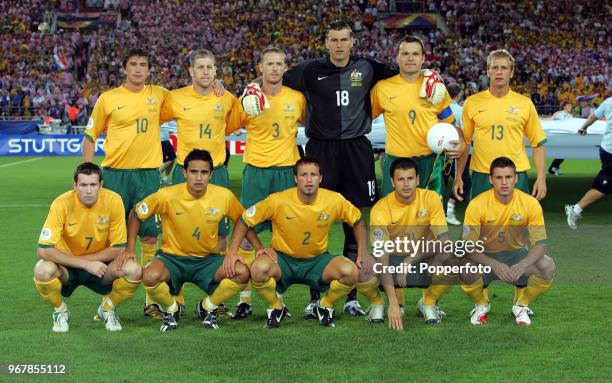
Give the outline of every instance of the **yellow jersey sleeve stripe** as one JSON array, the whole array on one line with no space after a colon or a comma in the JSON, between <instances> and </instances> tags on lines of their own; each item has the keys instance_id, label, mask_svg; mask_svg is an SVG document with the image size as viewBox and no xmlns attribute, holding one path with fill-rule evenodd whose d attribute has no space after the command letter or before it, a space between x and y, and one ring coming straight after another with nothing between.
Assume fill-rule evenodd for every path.
<instances>
[{"instance_id":1,"label":"yellow jersey sleeve stripe","mask_svg":"<svg viewBox=\"0 0 612 383\"><path fill-rule=\"evenodd\" d=\"M146 219L144 220L139 217L137 213L136 213L133 209L131 213L141 224L143 223L147 220Z\"/></svg>"},{"instance_id":2,"label":"yellow jersey sleeve stripe","mask_svg":"<svg viewBox=\"0 0 612 383\"><path fill-rule=\"evenodd\" d=\"M540 147L546 143L547 141L547 139L543 139L543 140L539 142L536 146L534 146L535 148Z\"/></svg>"},{"instance_id":3,"label":"yellow jersey sleeve stripe","mask_svg":"<svg viewBox=\"0 0 612 383\"><path fill-rule=\"evenodd\" d=\"M255 226L256 225L249 225L249 223L247 223L245 219L241 216L240 215L240 220L247 228L251 228Z\"/></svg>"}]
</instances>

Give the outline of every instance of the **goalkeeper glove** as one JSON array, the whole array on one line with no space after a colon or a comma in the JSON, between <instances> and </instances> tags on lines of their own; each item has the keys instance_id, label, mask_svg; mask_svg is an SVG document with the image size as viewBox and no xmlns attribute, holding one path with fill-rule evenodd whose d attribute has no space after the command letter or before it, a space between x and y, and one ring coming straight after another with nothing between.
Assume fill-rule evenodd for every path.
<instances>
[{"instance_id":1,"label":"goalkeeper glove","mask_svg":"<svg viewBox=\"0 0 612 383\"><path fill-rule=\"evenodd\" d=\"M428 69L423 69L422 74L424 78L419 94L420 97L426 99L431 103L435 105L443 101L446 93L446 89L442 78L438 72Z\"/></svg>"},{"instance_id":2,"label":"goalkeeper glove","mask_svg":"<svg viewBox=\"0 0 612 383\"><path fill-rule=\"evenodd\" d=\"M263 92L260 87L257 83L252 82L247 85L243 93L241 100L242 106L244 111L247 115L252 117L257 116L263 113L265 108L266 109L270 108L267 100Z\"/></svg>"}]
</instances>

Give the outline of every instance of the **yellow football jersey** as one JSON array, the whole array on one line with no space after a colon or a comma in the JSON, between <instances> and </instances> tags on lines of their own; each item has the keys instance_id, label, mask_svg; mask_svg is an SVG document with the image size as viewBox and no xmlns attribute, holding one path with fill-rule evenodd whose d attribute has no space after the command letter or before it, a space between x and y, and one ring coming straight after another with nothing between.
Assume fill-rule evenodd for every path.
<instances>
[{"instance_id":1,"label":"yellow football jersey","mask_svg":"<svg viewBox=\"0 0 612 383\"><path fill-rule=\"evenodd\" d=\"M244 158L244 162L253 166L265 168L275 166L293 166L299 158L296 141L298 123L304 121L306 101L302 93L283 86L279 94L275 96L266 96L270 107L259 116L251 117L242 112L242 116L247 130L247 137Z\"/></svg>"},{"instance_id":2,"label":"yellow football jersey","mask_svg":"<svg viewBox=\"0 0 612 383\"><path fill-rule=\"evenodd\" d=\"M409 204L404 204L397 200L395 192L390 193L375 204L370 213L370 223L373 240L387 240L399 237L406 237L412 240L428 240L448 236L448 228L440 197L435 191L417 188L415 199Z\"/></svg>"},{"instance_id":3,"label":"yellow football jersey","mask_svg":"<svg viewBox=\"0 0 612 383\"><path fill-rule=\"evenodd\" d=\"M177 163L183 165L185 157L194 149L200 149L209 151L212 157L215 168L224 163L226 155L226 147L225 136L241 127L241 113L242 109L235 96L227 91L219 98L212 93L205 96L198 94L191 85L171 91L162 109L161 117L162 121L177 120Z\"/></svg>"},{"instance_id":4,"label":"yellow football jersey","mask_svg":"<svg viewBox=\"0 0 612 383\"><path fill-rule=\"evenodd\" d=\"M230 190L216 185L208 184L206 193L201 198L196 198L188 192L186 182L172 186L164 188L146 198L137 204L134 211L138 219L142 222L154 214L158 214L161 218L162 232L162 244L160 249L166 253L181 256L205 256L212 253L219 253L218 242L218 229L220 221L226 216L233 221L237 220L243 211L241 204Z\"/></svg>"},{"instance_id":5,"label":"yellow football jersey","mask_svg":"<svg viewBox=\"0 0 612 383\"><path fill-rule=\"evenodd\" d=\"M419 96L419 92L423 81L423 75L414 83L408 83L399 75L380 81L376 84L371 93L372 115L374 119L383 113L387 135L385 146L385 152L397 157L414 157L428 155L433 152L427 144L427 133L432 126L439 122L454 123L454 116L450 107L451 99L447 92L441 104L434 105Z\"/></svg>"},{"instance_id":6,"label":"yellow football jersey","mask_svg":"<svg viewBox=\"0 0 612 383\"><path fill-rule=\"evenodd\" d=\"M38 247L53 247L66 250L73 255L78 256L96 253L109 247L125 247L127 238L125 220L125 211L121 197L116 193L103 187L99 193L97 202L90 208L83 205L79 200L75 191L69 191L56 198L51 205L47 218L43 226L38 243Z\"/></svg>"},{"instance_id":7,"label":"yellow football jersey","mask_svg":"<svg viewBox=\"0 0 612 383\"><path fill-rule=\"evenodd\" d=\"M296 187L272 194L265 199L250 207L242 215L242 220L250 229L257 224L269 220L272 224L272 247L294 258L305 259L314 257L327 251L328 245L328 236L334 222L340 220L352 226L361 219L361 212L340 194L326 189L319 189L317 197L313 204L307 205L299 200Z\"/></svg>"},{"instance_id":8,"label":"yellow football jersey","mask_svg":"<svg viewBox=\"0 0 612 383\"><path fill-rule=\"evenodd\" d=\"M159 168L162 163L162 152L160 142L160 110L169 91L159 86L153 85L147 85L138 93L131 92L123 86L115 88L103 93L96 103L87 125L85 132L86 138L95 143L101 133L105 133L105 141L104 146L105 156L101 166L117 169L148 169Z\"/></svg>"},{"instance_id":9,"label":"yellow football jersey","mask_svg":"<svg viewBox=\"0 0 612 383\"><path fill-rule=\"evenodd\" d=\"M462 117L464 137L468 143L474 138L473 153L470 165L471 170L488 174L490 165L495 158L502 156L507 157L514 161L518 172L530 170L530 166L525 147L524 138L527 137L532 147L539 147L545 143L546 137L534 105L530 99L511 90L506 96L499 98L492 96L488 89L467 98L464 104Z\"/></svg>"},{"instance_id":10,"label":"yellow football jersey","mask_svg":"<svg viewBox=\"0 0 612 383\"><path fill-rule=\"evenodd\" d=\"M542 208L536 198L515 188L512 200L507 204L500 203L495 196L493 188L479 195L469 203L465 215L463 233L463 239L472 241L483 240L485 251L493 253L501 251L510 251L527 247L527 238L532 246L541 243L545 243L547 238Z\"/></svg>"}]
</instances>

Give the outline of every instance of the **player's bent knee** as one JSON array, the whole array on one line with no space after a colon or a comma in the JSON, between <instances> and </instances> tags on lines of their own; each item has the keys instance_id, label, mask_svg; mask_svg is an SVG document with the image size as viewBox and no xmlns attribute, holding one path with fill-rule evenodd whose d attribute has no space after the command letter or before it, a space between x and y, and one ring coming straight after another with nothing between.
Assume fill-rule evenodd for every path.
<instances>
[{"instance_id":1,"label":"player's bent knee","mask_svg":"<svg viewBox=\"0 0 612 383\"><path fill-rule=\"evenodd\" d=\"M59 270L58 266L54 262L40 259L36 264L34 270L35 279L41 282L45 282L50 280L59 275Z\"/></svg>"},{"instance_id":2,"label":"player's bent knee","mask_svg":"<svg viewBox=\"0 0 612 383\"><path fill-rule=\"evenodd\" d=\"M245 265L241 263L236 263L235 268L235 276L233 279L237 282L243 284L248 282L250 278L250 275L249 268Z\"/></svg>"},{"instance_id":3,"label":"player's bent knee","mask_svg":"<svg viewBox=\"0 0 612 383\"><path fill-rule=\"evenodd\" d=\"M143 275L141 266L137 263L133 261L129 261L124 264L124 265L121 271L122 271L122 276L127 279L132 281L136 281L141 280Z\"/></svg>"},{"instance_id":4,"label":"player's bent knee","mask_svg":"<svg viewBox=\"0 0 612 383\"><path fill-rule=\"evenodd\" d=\"M543 278L550 280L554 277L556 270L556 265L554 261L550 256L544 255L537 263L536 265Z\"/></svg>"},{"instance_id":5,"label":"player's bent knee","mask_svg":"<svg viewBox=\"0 0 612 383\"><path fill-rule=\"evenodd\" d=\"M359 271L357 267L351 262L350 264L342 262L344 263L339 266L338 270L344 283L349 284L356 284L359 279Z\"/></svg>"},{"instance_id":6,"label":"player's bent knee","mask_svg":"<svg viewBox=\"0 0 612 383\"><path fill-rule=\"evenodd\" d=\"M155 268L152 268L148 267L143 270L142 277L142 283L147 287L153 287L160 283L162 280L162 275L161 271Z\"/></svg>"},{"instance_id":7,"label":"player's bent knee","mask_svg":"<svg viewBox=\"0 0 612 383\"><path fill-rule=\"evenodd\" d=\"M268 260L264 260L263 258L257 260L251 265L250 270L250 278L256 283L263 283L268 280L272 271L272 263Z\"/></svg>"}]
</instances>

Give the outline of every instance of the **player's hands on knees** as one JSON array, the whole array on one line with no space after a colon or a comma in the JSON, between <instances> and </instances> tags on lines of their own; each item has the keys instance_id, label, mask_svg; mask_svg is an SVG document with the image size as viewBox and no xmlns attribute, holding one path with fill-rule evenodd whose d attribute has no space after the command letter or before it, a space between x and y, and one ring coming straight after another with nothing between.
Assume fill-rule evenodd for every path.
<instances>
[{"instance_id":1,"label":"player's hands on knees","mask_svg":"<svg viewBox=\"0 0 612 383\"><path fill-rule=\"evenodd\" d=\"M223 81L220 79L216 79L213 81L212 88L214 93L216 97L220 97L224 95L225 91L224 84L223 86Z\"/></svg>"},{"instance_id":2,"label":"player's hands on knees","mask_svg":"<svg viewBox=\"0 0 612 383\"><path fill-rule=\"evenodd\" d=\"M496 276L501 280L505 282L510 283L514 282L514 276L509 267L505 264L501 262L497 261L496 261L491 264L491 267Z\"/></svg>"},{"instance_id":3,"label":"player's hands on knees","mask_svg":"<svg viewBox=\"0 0 612 383\"><path fill-rule=\"evenodd\" d=\"M235 266L237 262L238 262L242 263L246 265L246 263L242 257L237 254L227 254L224 259L223 266L224 272L226 276L226 277L231 278L235 276Z\"/></svg>"},{"instance_id":4,"label":"player's hands on knees","mask_svg":"<svg viewBox=\"0 0 612 383\"><path fill-rule=\"evenodd\" d=\"M403 322L399 305L395 304L396 305L389 305L388 310L388 316L389 328L393 330L402 331L403 329Z\"/></svg>"},{"instance_id":5,"label":"player's hands on knees","mask_svg":"<svg viewBox=\"0 0 612 383\"><path fill-rule=\"evenodd\" d=\"M455 199L459 201L463 201L463 199L461 196L463 193L463 185L464 187L463 181L460 176L454 180L452 188L453 194Z\"/></svg>"},{"instance_id":6,"label":"player's hands on knees","mask_svg":"<svg viewBox=\"0 0 612 383\"><path fill-rule=\"evenodd\" d=\"M266 98L258 83L252 82L247 85L243 93L241 101L244 112L248 115L252 117L257 116L263 113L265 108L266 109L270 107Z\"/></svg>"},{"instance_id":7,"label":"player's hands on knees","mask_svg":"<svg viewBox=\"0 0 612 383\"><path fill-rule=\"evenodd\" d=\"M278 263L277 260L277 256L278 258L276 251L272 248L262 248L256 252L256 258L260 257L261 256L266 256L270 258L273 263Z\"/></svg>"},{"instance_id":8,"label":"player's hands on knees","mask_svg":"<svg viewBox=\"0 0 612 383\"><path fill-rule=\"evenodd\" d=\"M456 159L460 157L462 155L466 148L466 144L461 140L452 140L448 142L453 145L452 149L450 149L446 150L446 154L448 158L452 159Z\"/></svg>"},{"instance_id":9,"label":"player's hands on knees","mask_svg":"<svg viewBox=\"0 0 612 383\"><path fill-rule=\"evenodd\" d=\"M516 281L524 274L527 267L525 266L520 262L510 267L510 271L513 277L513 281Z\"/></svg>"},{"instance_id":10,"label":"player's hands on knees","mask_svg":"<svg viewBox=\"0 0 612 383\"><path fill-rule=\"evenodd\" d=\"M115 262L115 263L117 270L121 270L126 263L131 260L137 263L137 259L135 253L130 251L123 251L116 257Z\"/></svg>"},{"instance_id":11,"label":"player's hands on knees","mask_svg":"<svg viewBox=\"0 0 612 383\"><path fill-rule=\"evenodd\" d=\"M108 266L104 263L99 261L85 261L87 262L83 265L83 269L91 274L96 276L100 278L106 273L107 269Z\"/></svg>"},{"instance_id":12,"label":"player's hands on knees","mask_svg":"<svg viewBox=\"0 0 612 383\"><path fill-rule=\"evenodd\" d=\"M535 182L534 183L532 194L537 200L541 200L546 197L547 189L545 176L541 178L537 178Z\"/></svg>"}]
</instances>

